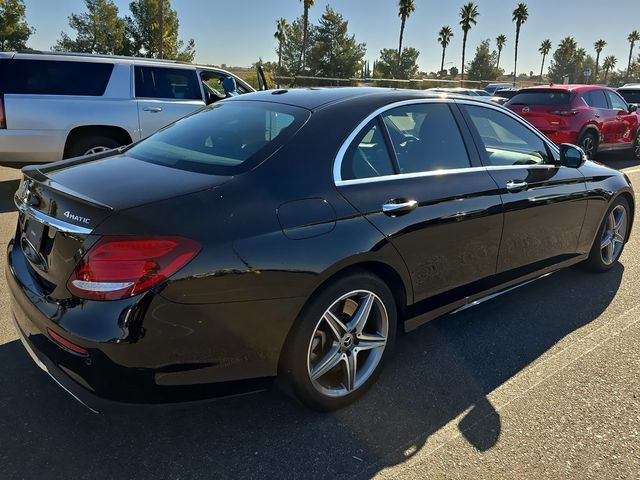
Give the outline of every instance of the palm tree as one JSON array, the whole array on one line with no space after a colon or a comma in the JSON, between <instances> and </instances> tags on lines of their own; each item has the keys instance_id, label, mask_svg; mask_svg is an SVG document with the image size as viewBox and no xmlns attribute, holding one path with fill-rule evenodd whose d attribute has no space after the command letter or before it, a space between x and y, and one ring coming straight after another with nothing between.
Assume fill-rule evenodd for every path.
<instances>
[{"instance_id":1,"label":"palm tree","mask_svg":"<svg viewBox=\"0 0 640 480\"><path fill-rule=\"evenodd\" d=\"M461 80L464 80L465 58L467 37L468 33L472 26L477 24L477 18L479 14L477 7L473 2L469 2L462 7L460 11L460 15L461 19L459 23L464 33L463 38L462 64L461 75Z\"/></svg>"},{"instance_id":2,"label":"palm tree","mask_svg":"<svg viewBox=\"0 0 640 480\"><path fill-rule=\"evenodd\" d=\"M545 39L541 44L541 45L539 49L539 53L542 54L543 58L542 59L542 63L540 73L540 82L544 81L543 80L543 74L546 57L550 52L552 48L552 44L550 39Z\"/></svg>"},{"instance_id":3,"label":"palm tree","mask_svg":"<svg viewBox=\"0 0 640 480\"><path fill-rule=\"evenodd\" d=\"M440 73L444 70L445 57L446 49L450 43L451 39L454 35L452 30L449 26L445 26L441 28L439 33L438 40L439 43L442 47L442 57Z\"/></svg>"},{"instance_id":4,"label":"palm tree","mask_svg":"<svg viewBox=\"0 0 640 480\"><path fill-rule=\"evenodd\" d=\"M302 49L300 53L300 58L299 62L301 70L304 70L305 66L306 58L306 50L308 37L309 17L309 9L314 6L315 0L300 0L303 4L304 9L303 16L303 30Z\"/></svg>"},{"instance_id":5,"label":"palm tree","mask_svg":"<svg viewBox=\"0 0 640 480\"><path fill-rule=\"evenodd\" d=\"M606 40L600 39L594 43L594 47L597 54L596 59L594 80L596 84L598 80L599 66L599 62L600 56L604 48L607 44Z\"/></svg>"},{"instance_id":6,"label":"palm tree","mask_svg":"<svg viewBox=\"0 0 640 480\"><path fill-rule=\"evenodd\" d=\"M399 0L399 5L398 14L401 19L401 25L399 41L398 56L398 68L400 67L402 51L402 47L404 32L406 21L409 17L415 10L415 5L414 0Z\"/></svg>"},{"instance_id":7,"label":"palm tree","mask_svg":"<svg viewBox=\"0 0 640 480\"><path fill-rule=\"evenodd\" d=\"M274 37L278 42L278 75L282 76L282 51L287 39L289 32L290 27L285 18L281 18L276 22L277 28Z\"/></svg>"},{"instance_id":8,"label":"palm tree","mask_svg":"<svg viewBox=\"0 0 640 480\"><path fill-rule=\"evenodd\" d=\"M615 56L611 55L604 58L603 65L602 65L604 72L605 70L604 82L606 85L608 76L610 70L614 69L617 63L617 59Z\"/></svg>"},{"instance_id":9,"label":"palm tree","mask_svg":"<svg viewBox=\"0 0 640 480\"><path fill-rule=\"evenodd\" d=\"M512 21L516 23L515 53L514 69L513 78L513 83L515 87L517 76L517 67L518 55L519 39L521 27L528 19L528 6L524 3L519 3L515 9L512 14Z\"/></svg>"},{"instance_id":10,"label":"palm tree","mask_svg":"<svg viewBox=\"0 0 640 480\"><path fill-rule=\"evenodd\" d=\"M635 30L631 33L630 33L627 39L630 44L630 50L627 70L626 77L626 81L629 81L630 72L632 63L633 51L635 46L635 42L640 41L640 31Z\"/></svg>"},{"instance_id":11,"label":"palm tree","mask_svg":"<svg viewBox=\"0 0 640 480\"><path fill-rule=\"evenodd\" d=\"M498 50L498 55L496 68L499 69L501 53L507 41L507 39L506 35L502 34L497 37L496 38L496 46Z\"/></svg>"}]
</instances>

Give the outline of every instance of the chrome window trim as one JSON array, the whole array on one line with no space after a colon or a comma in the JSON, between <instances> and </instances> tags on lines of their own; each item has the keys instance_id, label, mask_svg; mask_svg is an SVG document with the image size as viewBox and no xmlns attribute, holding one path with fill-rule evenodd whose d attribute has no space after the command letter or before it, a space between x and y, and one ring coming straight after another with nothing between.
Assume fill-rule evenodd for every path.
<instances>
[{"instance_id":1,"label":"chrome window trim","mask_svg":"<svg viewBox=\"0 0 640 480\"><path fill-rule=\"evenodd\" d=\"M21 202L17 197L14 197L14 201L19 211L32 217L47 226L52 227L61 232L75 234L87 235L91 233L92 229L71 224L50 216L34 209L25 203Z\"/></svg>"},{"instance_id":2,"label":"chrome window trim","mask_svg":"<svg viewBox=\"0 0 640 480\"><path fill-rule=\"evenodd\" d=\"M379 108L364 118L343 142L334 160L333 169L334 182L337 187L341 186L397 180L459 173L511 169L532 168L556 168L557 165L548 164L536 165L513 165L472 167L457 169L448 169L402 174L398 174L347 180L341 180L341 167L345 154L352 143L366 125L378 116L390 110L407 105L439 103L456 103L492 109L510 116L537 135L553 152L559 156L559 148L551 142L532 125L522 118L508 109L498 105L492 105L487 102L450 98L443 96L439 97L405 100L392 103Z\"/></svg>"}]
</instances>

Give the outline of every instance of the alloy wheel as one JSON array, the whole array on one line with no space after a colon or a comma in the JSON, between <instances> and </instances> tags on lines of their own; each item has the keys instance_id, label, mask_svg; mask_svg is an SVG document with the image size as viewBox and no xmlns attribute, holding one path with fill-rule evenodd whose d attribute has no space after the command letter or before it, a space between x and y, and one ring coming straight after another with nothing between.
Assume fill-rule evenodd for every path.
<instances>
[{"instance_id":1,"label":"alloy wheel","mask_svg":"<svg viewBox=\"0 0 640 480\"><path fill-rule=\"evenodd\" d=\"M592 136L591 135L587 135L583 140L581 146L584 151L588 159L594 158L593 157L595 153L595 142Z\"/></svg>"},{"instance_id":2,"label":"alloy wheel","mask_svg":"<svg viewBox=\"0 0 640 480\"><path fill-rule=\"evenodd\" d=\"M386 347L389 328L389 319L384 303L375 293L367 290L358 290L346 294L334 301L317 323L308 347L307 370L314 388L324 395L332 397L343 397L358 389L371 377L379 363Z\"/></svg>"},{"instance_id":3,"label":"alloy wheel","mask_svg":"<svg viewBox=\"0 0 640 480\"><path fill-rule=\"evenodd\" d=\"M83 154L86 155L90 155L105 152L111 150L111 148L110 147L102 146L97 146L88 150Z\"/></svg>"},{"instance_id":4,"label":"alloy wheel","mask_svg":"<svg viewBox=\"0 0 640 480\"><path fill-rule=\"evenodd\" d=\"M603 232L600 245L602 262L606 265L610 265L617 260L622 250L626 238L627 228L627 218L626 209L621 205L617 205L611 212L608 217Z\"/></svg>"},{"instance_id":5,"label":"alloy wheel","mask_svg":"<svg viewBox=\"0 0 640 480\"><path fill-rule=\"evenodd\" d=\"M637 137L635 142L634 149L635 158L639 160L640 160L640 132Z\"/></svg>"}]
</instances>

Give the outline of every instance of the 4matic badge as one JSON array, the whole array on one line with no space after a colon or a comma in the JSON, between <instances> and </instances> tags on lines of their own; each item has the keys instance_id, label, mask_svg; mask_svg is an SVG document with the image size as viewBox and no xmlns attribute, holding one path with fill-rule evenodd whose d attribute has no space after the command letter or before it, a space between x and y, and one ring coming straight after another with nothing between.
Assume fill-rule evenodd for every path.
<instances>
[{"instance_id":1,"label":"4matic badge","mask_svg":"<svg viewBox=\"0 0 640 480\"><path fill-rule=\"evenodd\" d=\"M90 218L88 218L77 215L74 214L69 211L66 211L62 214L67 218L74 221L85 224L89 224L90 222Z\"/></svg>"}]
</instances>

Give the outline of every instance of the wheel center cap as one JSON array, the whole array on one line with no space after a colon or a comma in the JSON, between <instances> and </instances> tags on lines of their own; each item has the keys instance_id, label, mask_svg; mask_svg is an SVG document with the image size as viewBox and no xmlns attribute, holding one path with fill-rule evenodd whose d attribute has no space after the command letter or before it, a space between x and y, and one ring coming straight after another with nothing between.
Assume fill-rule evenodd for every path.
<instances>
[{"instance_id":1,"label":"wheel center cap","mask_svg":"<svg viewBox=\"0 0 640 480\"><path fill-rule=\"evenodd\" d=\"M342 338L341 337L340 344L343 350L347 350L351 349L354 345L355 341L354 335L350 333L346 333Z\"/></svg>"}]
</instances>

